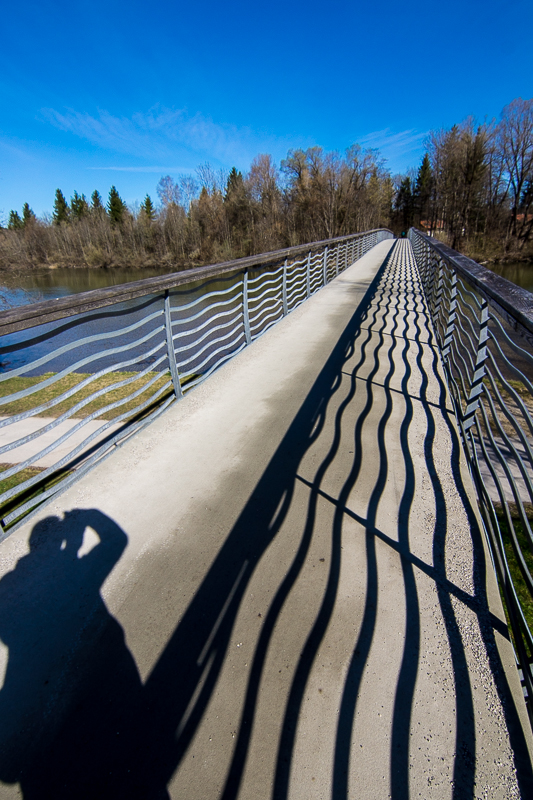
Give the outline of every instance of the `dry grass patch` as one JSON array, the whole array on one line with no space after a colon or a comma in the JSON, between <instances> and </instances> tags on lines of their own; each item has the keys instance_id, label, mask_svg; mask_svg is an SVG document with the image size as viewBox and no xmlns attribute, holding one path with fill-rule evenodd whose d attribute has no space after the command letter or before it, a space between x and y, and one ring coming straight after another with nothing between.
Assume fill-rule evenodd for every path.
<instances>
[{"instance_id":1,"label":"dry grass patch","mask_svg":"<svg viewBox=\"0 0 533 800\"><path fill-rule=\"evenodd\" d=\"M501 531L506 556L513 584L527 623L531 631L533 631L533 600L523 576L513 546L505 515L500 503L496 503L495 508L499 526ZM515 504L509 504L510 513L514 530L520 549L530 573L533 574L533 554L531 550L527 534L524 528ZM533 523L533 504L524 504L526 515L530 523ZM503 593L500 587L500 592L510 631L510 620Z\"/></svg>"},{"instance_id":2,"label":"dry grass patch","mask_svg":"<svg viewBox=\"0 0 533 800\"><path fill-rule=\"evenodd\" d=\"M0 518L3 518L30 499L42 494L69 475L71 471L63 469L37 482L33 485L4 503L0 507ZM21 470L7 479L1 479L1 472L13 465L6 463L0 463L0 495L20 485L44 471L44 468L35 467L31 467ZM23 516L31 512L27 511Z\"/></svg>"},{"instance_id":3,"label":"dry grass patch","mask_svg":"<svg viewBox=\"0 0 533 800\"><path fill-rule=\"evenodd\" d=\"M146 387L137 397L98 415L102 419L111 420L128 411L132 411L165 385L170 379L169 373L162 374L150 386L146 385L155 377L155 373L148 373L140 378L137 372L112 372L94 378L67 398L43 410L35 416L57 417L100 390L105 390L101 396L83 406L75 412L75 418L84 418L109 405L127 398L134 392ZM31 394L0 406L0 415L9 416L29 410L50 402L93 376L82 373L72 373L47 386ZM35 377L14 377L0 383L0 397L6 397L39 384L49 378L53 377L54 373L46 373ZM163 393L159 401L166 399L172 392L171 385ZM128 379L127 385L117 385Z\"/></svg>"}]
</instances>

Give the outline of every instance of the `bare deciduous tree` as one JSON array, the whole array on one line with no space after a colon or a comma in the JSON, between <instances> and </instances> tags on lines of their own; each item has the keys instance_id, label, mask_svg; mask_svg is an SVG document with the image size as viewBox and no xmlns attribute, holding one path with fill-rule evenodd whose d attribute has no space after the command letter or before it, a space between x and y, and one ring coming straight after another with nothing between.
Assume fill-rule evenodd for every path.
<instances>
[{"instance_id":1,"label":"bare deciduous tree","mask_svg":"<svg viewBox=\"0 0 533 800\"><path fill-rule=\"evenodd\" d=\"M166 210L171 205L179 205L180 201L180 190L178 186L171 177L167 175L161 178L157 185L156 191L160 201Z\"/></svg>"},{"instance_id":2,"label":"bare deciduous tree","mask_svg":"<svg viewBox=\"0 0 533 800\"><path fill-rule=\"evenodd\" d=\"M508 189L512 205L508 232L510 236L515 237L521 247L529 240L532 231L533 221L528 213L532 202L531 186L533 182L533 99L525 100L519 98L514 100L503 109L501 120L497 132L497 138L500 156L508 182Z\"/></svg>"}]
</instances>

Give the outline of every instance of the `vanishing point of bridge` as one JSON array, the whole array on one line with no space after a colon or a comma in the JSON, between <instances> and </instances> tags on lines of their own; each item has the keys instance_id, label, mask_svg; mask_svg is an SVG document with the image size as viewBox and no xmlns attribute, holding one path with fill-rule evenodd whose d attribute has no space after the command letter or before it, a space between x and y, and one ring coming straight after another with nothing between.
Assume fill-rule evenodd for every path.
<instances>
[{"instance_id":1,"label":"vanishing point of bridge","mask_svg":"<svg viewBox=\"0 0 533 800\"><path fill-rule=\"evenodd\" d=\"M287 260L266 275L268 300L279 288L279 323L255 338L251 305L246 302L234 356L202 383L199 360L213 358L218 346L200 331L197 360L184 367L191 322L182 335L174 325L167 287L159 307L142 293L147 330L129 317L127 304L120 336L146 337L145 351L130 350L117 335L107 337L100 373L115 374L129 387L143 374L165 409L148 424L140 411L132 416L138 431L117 448L123 420L106 411L82 415L83 395L70 391L98 370L78 364L96 357L92 350L75 351L70 373L63 359L82 340L89 349L95 327L80 334L62 311L36 331L28 326L34 351L27 365L20 360L21 323L6 322L6 371L12 403L2 419L14 417L18 437L2 440L3 468L20 479L61 476L66 490L54 491L54 483L31 483L22 499L6 488L3 541L0 543L0 634L4 685L0 691L0 798L183 798L183 800L514 798L533 796L530 761L532 732L492 562L497 572L501 555L487 532L486 507L505 513L505 486L500 503L495 489L506 477L492 457L484 495L467 465L482 457L481 427L472 438L484 412L479 370L489 361L487 304L474 286L478 320L471 378L455 396L451 359L467 361L450 328L468 299L447 265L422 259L429 238L394 241L387 233L340 264L338 247L321 247L317 271L325 288L313 288L312 252L301 261L304 303L295 303L292 313ZM527 518L528 434L516 443L526 470L508 479L518 494L508 507L520 514L520 504ZM168 376L172 398L148 356L159 329L175 344L174 361L167 351L160 372ZM77 309L95 317L99 331L110 331L108 302ZM83 377L61 385L61 400L35 394L39 380L56 387L69 373ZM53 445L38 443L38 425L47 434L59 427L55 457ZM216 284L242 315L243 295ZM224 337L233 324L221 316L209 329ZM130 408L94 384L107 406ZM61 338L52 357L45 348L49 329ZM197 302L197 294L180 296L181 307ZM217 294L210 319L225 309ZM519 413L509 398L504 406L514 418ZM123 365L132 351L140 366ZM39 485L46 504L28 490ZM201 305L191 308L201 329ZM105 371L110 348L116 363ZM33 396L38 413L26 411Z\"/></svg>"}]
</instances>

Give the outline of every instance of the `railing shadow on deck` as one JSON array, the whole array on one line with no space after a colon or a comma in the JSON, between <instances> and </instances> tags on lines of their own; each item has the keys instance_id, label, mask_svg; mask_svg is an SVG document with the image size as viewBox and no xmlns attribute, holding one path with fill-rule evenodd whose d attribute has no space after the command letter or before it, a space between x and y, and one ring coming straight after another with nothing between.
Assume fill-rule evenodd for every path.
<instances>
[{"instance_id":1,"label":"railing shadow on deck","mask_svg":"<svg viewBox=\"0 0 533 800\"><path fill-rule=\"evenodd\" d=\"M0 541L7 537L44 503L73 484L129 437L146 425L293 310L379 242L394 235L389 230L379 229L135 282L11 309L0 315Z\"/></svg>"},{"instance_id":2,"label":"railing shadow on deck","mask_svg":"<svg viewBox=\"0 0 533 800\"><path fill-rule=\"evenodd\" d=\"M332 799L348 798L351 735L362 678L375 631L378 584L376 538L401 555L406 607L406 633L394 704L391 752L391 792L394 800L409 798L409 731L419 659L420 616L414 570L421 570L435 581L452 659L456 699L454 798L473 797L476 747L472 694L464 649L450 598L466 603L477 615L506 716L524 797L531 780L527 749L494 642L494 627L506 632L488 610L485 593L485 563L481 536L461 478L459 441L451 419L448 424L453 443L452 463L456 486L470 514L475 556L475 594L471 597L447 579L445 564L446 507L434 460L435 420L427 397L428 375L422 362L421 336L426 312L420 300L411 309L413 336L394 337L402 312L387 281L388 257L351 319L159 659L143 686L119 625L101 601L100 587L124 549L128 536L113 521L94 511L78 511L61 520L51 517L34 527L31 552L0 583L0 598L12 598L0 620L0 637L9 648L9 664L0 698L0 781L20 782L24 800L72 798L168 798L167 785L185 755L211 699L224 662L234 624L254 569L281 527L291 505L303 457L324 430L328 406L341 385L342 373L359 346L360 359L349 367L350 389L336 410L333 440L311 483L307 514L296 553L272 600L262 626L249 673L239 729L221 798L233 800L238 796L248 752L263 670L277 620L304 564L311 545L318 500L325 497L336 505L331 533L331 568L321 604L295 671L281 732L273 793L274 800L287 799L295 736L307 681L333 612L340 572L342 519L351 514L365 527L367 586L362 623L344 686L336 736ZM423 562L410 551L409 518L414 493L414 467L408 440L414 405L408 389L413 351L422 376L420 396L427 420L424 448L436 506L432 565ZM401 348L402 380L405 413L401 426L401 442L406 474L396 542L376 527L377 512L389 469L384 434L392 409L391 380L398 363L394 355ZM384 410L378 424L379 471L365 518L356 517L345 505L362 469L362 428L374 404L373 382L382 360L388 361ZM34 736L43 720L33 717L26 688L46 680L47 663L35 657L44 652L51 661L61 656L53 639L57 630L68 631L74 647L65 655L65 672L80 669L75 695L54 700L60 713L46 716L41 737ZM340 446L344 412L357 391L366 391L366 402L354 432L354 460L337 499L328 497L321 483ZM86 525L97 531L101 543L82 559L76 556ZM39 633L33 660L22 644ZM358 370L369 359L374 362L369 375L363 379ZM445 408L446 390L440 377L440 406ZM433 369L438 376L437 355L433 347ZM18 735L13 737L13 722L18 722ZM392 321L392 335L384 329Z\"/></svg>"}]
</instances>

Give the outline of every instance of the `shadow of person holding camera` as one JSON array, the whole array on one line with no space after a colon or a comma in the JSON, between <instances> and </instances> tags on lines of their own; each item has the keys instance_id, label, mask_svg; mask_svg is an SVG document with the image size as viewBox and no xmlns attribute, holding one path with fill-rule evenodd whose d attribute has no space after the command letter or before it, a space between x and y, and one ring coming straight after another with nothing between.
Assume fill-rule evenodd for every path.
<instances>
[{"instance_id":1,"label":"shadow of person holding camera","mask_svg":"<svg viewBox=\"0 0 533 800\"><path fill-rule=\"evenodd\" d=\"M4 683L0 693L0 781L20 784L25 800L43 799L129 797L168 798L165 786L158 788L156 776L150 776L143 759L147 717L141 679L125 640L123 629L109 612L99 591L128 544L125 532L106 515L95 509L67 512L63 518L49 517L36 524L30 538L30 552L19 560L14 570L0 579L0 639L9 651ZM88 528L95 532L97 542L88 552L83 539Z\"/></svg>"}]
</instances>

